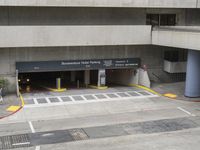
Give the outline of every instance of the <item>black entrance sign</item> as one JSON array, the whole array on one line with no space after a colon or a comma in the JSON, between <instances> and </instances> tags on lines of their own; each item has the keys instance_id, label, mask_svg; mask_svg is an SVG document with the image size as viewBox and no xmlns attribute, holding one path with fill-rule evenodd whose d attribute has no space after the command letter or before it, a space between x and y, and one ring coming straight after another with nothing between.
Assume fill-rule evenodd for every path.
<instances>
[{"instance_id":1,"label":"black entrance sign","mask_svg":"<svg viewBox=\"0 0 200 150\"><path fill-rule=\"evenodd\" d=\"M123 59L106 59L86 60L70 60L64 61L66 60L60 61L45 61L25 62L16 62L16 69L17 69L19 73L31 72L41 72L60 71L79 70L87 70L106 69L117 69L134 68L138 68L140 65L140 58L127 58Z\"/></svg>"}]
</instances>

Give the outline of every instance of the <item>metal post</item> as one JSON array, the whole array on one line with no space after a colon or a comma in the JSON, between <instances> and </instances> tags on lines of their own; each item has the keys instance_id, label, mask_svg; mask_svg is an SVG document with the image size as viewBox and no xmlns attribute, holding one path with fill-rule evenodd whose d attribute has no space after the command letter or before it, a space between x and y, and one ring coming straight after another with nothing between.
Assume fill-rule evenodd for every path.
<instances>
[{"instance_id":1,"label":"metal post","mask_svg":"<svg viewBox=\"0 0 200 150\"><path fill-rule=\"evenodd\" d=\"M59 91L61 88L61 78L57 78L56 81L56 87Z\"/></svg>"}]
</instances>

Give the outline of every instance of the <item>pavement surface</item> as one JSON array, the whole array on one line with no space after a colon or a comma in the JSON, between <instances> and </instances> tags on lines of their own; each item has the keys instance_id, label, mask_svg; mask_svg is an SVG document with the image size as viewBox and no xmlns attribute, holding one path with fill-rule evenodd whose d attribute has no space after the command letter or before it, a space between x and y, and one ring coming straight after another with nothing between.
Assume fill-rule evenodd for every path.
<instances>
[{"instance_id":1,"label":"pavement surface","mask_svg":"<svg viewBox=\"0 0 200 150\"><path fill-rule=\"evenodd\" d=\"M21 106L21 102L20 99L15 95L17 94L10 94L6 95L4 98L3 96L3 101L0 105L0 118L5 117L13 113L14 112L7 111L7 107L8 108L11 106Z\"/></svg>"},{"instance_id":2,"label":"pavement surface","mask_svg":"<svg viewBox=\"0 0 200 150\"><path fill-rule=\"evenodd\" d=\"M75 91L59 94L49 93L35 93L23 94L25 99L35 99L34 104L25 104L24 108L16 114L0 120L0 149L40 150L64 150L68 149L73 150L121 150L123 149L130 150L134 149L139 150L158 150L162 149L167 150L199 150L200 144L200 103L191 101L185 101L173 100L168 98L155 95L137 88L120 87L116 88L116 87L107 91L82 91L78 93ZM62 100L63 97L71 97L73 102L71 103L60 101L49 103L52 97L57 98ZM94 101L86 98L85 95L91 95L95 97ZM37 100L44 96L46 103L41 103ZM115 98L109 97L109 93L116 96ZM83 102L79 102L80 97L83 98ZM79 96L78 99L74 98L73 96ZM99 98L93 95L101 95ZM133 94L134 95L129 94L130 90ZM134 94L141 93L136 96ZM105 97L101 99L102 95Z\"/></svg>"},{"instance_id":3,"label":"pavement surface","mask_svg":"<svg viewBox=\"0 0 200 150\"><path fill-rule=\"evenodd\" d=\"M192 98L186 97L184 96L185 90L185 82L176 82L174 83L153 83L152 85L152 89L161 94L171 93L177 95L177 99L176 97L177 100L182 100L193 101L200 102L200 98Z\"/></svg>"}]
</instances>

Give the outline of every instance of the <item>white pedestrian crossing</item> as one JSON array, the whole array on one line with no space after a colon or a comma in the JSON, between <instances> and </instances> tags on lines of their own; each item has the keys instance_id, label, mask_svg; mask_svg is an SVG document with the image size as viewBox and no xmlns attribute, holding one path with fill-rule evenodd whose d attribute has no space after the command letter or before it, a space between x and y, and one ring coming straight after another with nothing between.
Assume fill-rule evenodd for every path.
<instances>
[{"instance_id":1,"label":"white pedestrian crossing","mask_svg":"<svg viewBox=\"0 0 200 150\"><path fill-rule=\"evenodd\" d=\"M36 107L45 106L62 105L72 104L87 103L92 102L109 101L124 100L128 99L147 98L153 97L157 97L158 96L154 94L147 91L124 91L122 92L103 93L93 94L95 93L91 94L71 95L54 96L44 97L26 98L25 99L25 107Z\"/></svg>"}]
</instances>

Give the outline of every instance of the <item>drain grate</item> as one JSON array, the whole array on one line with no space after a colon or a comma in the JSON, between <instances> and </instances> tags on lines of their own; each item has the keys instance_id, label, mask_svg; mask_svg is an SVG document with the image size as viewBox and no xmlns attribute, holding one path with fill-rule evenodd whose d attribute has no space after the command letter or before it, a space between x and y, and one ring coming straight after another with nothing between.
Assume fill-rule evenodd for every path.
<instances>
[{"instance_id":1,"label":"drain grate","mask_svg":"<svg viewBox=\"0 0 200 150\"><path fill-rule=\"evenodd\" d=\"M28 134L21 134L23 135L18 135L8 136L0 137L0 149L11 149L23 147L30 147L30 142Z\"/></svg>"},{"instance_id":2,"label":"drain grate","mask_svg":"<svg viewBox=\"0 0 200 150\"><path fill-rule=\"evenodd\" d=\"M90 139L89 138L88 136L83 129L72 129L70 130L69 131L69 132L72 136L75 141L84 140Z\"/></svg>"}]
</instances>

